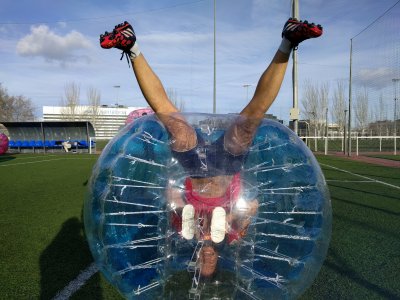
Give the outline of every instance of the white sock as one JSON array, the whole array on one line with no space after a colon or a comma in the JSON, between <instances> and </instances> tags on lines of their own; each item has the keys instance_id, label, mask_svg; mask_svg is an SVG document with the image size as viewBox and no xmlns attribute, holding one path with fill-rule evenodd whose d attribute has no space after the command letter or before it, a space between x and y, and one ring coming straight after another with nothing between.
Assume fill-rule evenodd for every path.
<instances>
[{"instance_id":1,"label":"white sock","mask_svg":"<svg viewBox=\"0 0 400 300\"><path fill-rule=\"evenodd\" d=\"M137 42L137 40L131 49L130 59L133 61L136 57L140 55L141 51L140 53L139 47Z\"/></svg>"},{"instance_id":2,"label":"white sock","mask_svg":"<svg viewBox=\"0 0 400 300\"><path fill-rule=\"evenodd\" d=\"M278 50L279 50L284 53L286 54L290 54L293 48L293 47L290 41L284 37L283 38Z\"/></svg>"}]
</instances>

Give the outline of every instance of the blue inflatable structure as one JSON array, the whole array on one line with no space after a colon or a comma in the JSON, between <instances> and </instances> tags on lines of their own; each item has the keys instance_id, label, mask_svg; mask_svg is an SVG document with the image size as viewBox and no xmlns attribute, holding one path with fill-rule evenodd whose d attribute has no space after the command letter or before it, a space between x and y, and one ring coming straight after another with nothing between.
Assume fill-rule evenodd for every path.
<instances>
[{"instance_id":1,"label":"blue inflatable structure","mask_svg":"<svg viewBox=\"0 0 400 300\"><path fill-rule=\"evenodd\" d=\"M176 211L167 198L167 189L172 186L182 190L188 174L171 154L169 134L156 115L143 117L128 125L106 146L94 168L84 210L86 235L95 261L106 278L113 285L128 299L293 299L302 294L311 284L317 275L326 256L331 234L331 207L329 193L320 167L310 150L293 132L278 122L265 119L261 121L240 173L244 192L242 196L245 202L257 198L259 211L252 219L246 234L238 243L218 245L218 269L211 278L201 278L198 269L198 253L204 243L201 239L185 240L172 224L171 216ZM224 133L237 116L233 115L181 114L205 140L211 143Z\"/></svg>"}]
</instances>

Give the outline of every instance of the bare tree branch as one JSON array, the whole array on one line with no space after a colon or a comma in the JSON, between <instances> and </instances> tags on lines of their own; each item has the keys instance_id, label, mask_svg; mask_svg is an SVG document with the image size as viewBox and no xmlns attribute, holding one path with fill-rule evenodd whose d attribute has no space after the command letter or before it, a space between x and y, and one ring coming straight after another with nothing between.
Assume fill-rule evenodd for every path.
<instances>
[{"instance_id":1,"label":"bare tree branch","mask_svg":"<svg viewBox=\"0 0 400 300\"><path fill-rule=\"evenodd\" d=\"M62 114L64 119L70 121L76 121L80 120L82 113L83 112L79 111L80 105L80 86L74 82L70 82L65 85L64 90L64 97L62 97L61 104L63 107L61 111Z\"/></svg>"},{"instance_id":2,"label":"bare tree branch","mask_svg":"<svg viewBox=\"0 0 400 300\"><path fill-rule=\"evenodd\" d=\"M368 105L369 101L368 97L368 92L366 88L362 89L364 90L357 92L355 101L356 100L354 104L354 110L357 123L357 125L361 130L363 135L367 126L368 120L369 119L368 112L369 114Z\"/></svg>"},{"instance_id":3,"label":"bare tree branch","mask_svg":"<svg viewBox=\"0 0 400 300\"><path fill-rule=\"evenodd\" d=\"M34 116L35 108L34 108L31 100L23 96L13 96L9 95L7 90L0 84L0 121L13 121L17 122L26 121L34 121Z\"/></svg>"},{"instance_id":4,"label":"bare tree branch","mask_svg":"<svg viewBox=\"0 0 400 300\"><path fill-rule=\"evenodd\" d=\"M331 111L331 115L333 122L334 122L339 125L339 129L342 133L344 131L345 123L346 123L345 116L346 105L345 94L346 89L343 81L338 81L335 89L333 93L333 101Z\"/></svg>"},{"instance_id":5,"label":"bare tree branch","mask_svg":"<svg viewBox=\"0 0 400 300\"><path fill-rule=\"evenodd\" d=\"M185 109L185 101L180 98L178 101L178 94L176 90L171 88L167 88L166 92L168 97L173 104L177 107L179 111L183 112Z\"/></svg>"},{"instance_id":6,"label":"bare tree branch","mask_svg":"<svg viewBox=\"0 0 400 300\"><path fill-rule=\"evenodd\" d=\"M94 128L96 128L97 124L97 120L100 113L100 103L101 95L99 91L93 87L89 87L87 91L87 96L89 108L89 110L87 113L90 120Z\"/></svg>"}]
</instances>

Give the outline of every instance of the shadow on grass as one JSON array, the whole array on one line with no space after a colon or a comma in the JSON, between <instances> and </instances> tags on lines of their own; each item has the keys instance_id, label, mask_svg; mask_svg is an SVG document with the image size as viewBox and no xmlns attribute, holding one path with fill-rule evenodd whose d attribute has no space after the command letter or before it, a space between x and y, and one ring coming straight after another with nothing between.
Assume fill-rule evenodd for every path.
<instances>
[{"instance_id":1,"label":"shadow on grass","mask_svg":"<svg viewBox=\"0 0 400 300\"><path fill-rule=\"evenodd\" d=\"M399 176L385 176L380 173L378 169L377 173L363 172L362 171L354 172L352 173L358 173L356 174L368 177L379 180L380 179L386 179L399 180L400 178ZM390 167L379 166L377 167L384 168L388 168ZM392 168L395 170L398 168Z\"/></svg>"},{"instance_id":2,"label":"shadow on grass","mask_svg":"<svg viewBox=\"0 0 400 300\"><path fill-rule=\"evenodd\" d=\"M336 252L336 251L331 248L329 251L329 255L331 259L325 261L324 265L340 275L342 277L346 277L357 284L378 295L386 299L400 299L400 295L394 293L376 284L370 282L364 278L361 275L354 271L352 267L345 262L345 260L340 257ZM329 260L335 261L333 262Z\"/></svg>"},{"instance_id":3,"label":"shadow on grass","mask_svg":"<svg viewBox=\"0 0 400 300\"><path fill-rule=\"evenodd\" d=\"M6 162L16 159L16 157L11 155L5 154L3 155L1 155L0 158L0 163Z\"/></svg>"},{"instance_id":4,"label":"shadow on grass","mask_svg":"<svg viewBox=\"0 0 400 300\"><path fill-rule=\"evenodd\" d=\"M337 201L345 203L350 205L357 206L363 208L369 209L395 216L400 216L400 213L395 212L388 210L364 204L358 203L348 200L342 199L335 197L334 199Z\"/></svg>"},{"instance_id":5,"label":"shadow on grass","mask_svg":"<svg viewBox=\"0 0 400 300\"><path fill-rule=\"evenodd\" d=\"M366 191L365 188L356 188L352 187L352 188L341 185L334 184L331 182L329 182L328 185L329 187L333 187L347 190L359 193L363 193L373 195L375 196L388 198L396 200L400 200L400 198L395 196L392 196L387 194L383 195L382 193L378 193L369 191ZM355 186L354 184L353 186Z\"/></svg>"},{"instance_id":6,"label":"shadow on grass","mask_svg":"<svg viewBox=\"0 0 400 300\"><path fill-rule=\"evenodd\" d=\"M40 259L41 281L40 279L41 288L40 299L52 299L72 281L78 277L82 271L88 268L93 262L88 246L83 234L83 224L78 218L74 217L69 219L63 223L61 229L53 240L41 254ZM90 299L102 299L102 291L100 287L100 276L98 271L91 277L90 282L91 287L88 295Z\"/></svg>"}]
</instances>

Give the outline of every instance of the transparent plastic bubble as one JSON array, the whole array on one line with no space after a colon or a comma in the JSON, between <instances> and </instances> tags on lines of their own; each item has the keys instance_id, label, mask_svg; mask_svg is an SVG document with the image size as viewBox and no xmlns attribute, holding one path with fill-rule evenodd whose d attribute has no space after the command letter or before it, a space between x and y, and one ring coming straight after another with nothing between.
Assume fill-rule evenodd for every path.
<instances>
[{"instance_id":1,"label":"transparent plastic bubble","mask_svg":"<svg viewBox=\"0 0 400 300\"><path fill-rule=\"evenodd\" d=\"M183 118L195 129L198 141L195 151L183 156L170 151L174 141L161 121L165 117L153 115L141 118L127 126L107 145L94 168L90 184L90 192L85 204L85 228L90 247L95 260L104 276L128 299L289 299L297 297L308 288L318 273L326 255L331 233L331 208L328 190L321 170L312 153L294 133L280 123L264 119L259 124L251 143L242 159L226 159L226 153L214 145L221 141L228 146L228 133L238 121L244 124L246 120L235 115L181 114ZM221 242L214 242L221 230L214 214L215 206L221 206L218 212L224 214L226 222ZM194 217L182 219L182 214L190 202L194 208ZM193 158L200 161L200 171L193 168ZM215 180L209 183L203 174L210 174ZM196 191L203 196L210 192L210 197L197 197ZM223 196L214 198L213 194L222 192Z\"/></svg>"},{"instance_id":2,"label":"transparent plastic bubble","mask_svg":"<svg viewBox=\"0 0 400 300\"><path fill-rule=\"evenodd\" d=\"M7 152L8 150L9 145L9 141L8 137L4 133L0 133L0 155L1 155Z\"/></svg>"}]
</instances>

